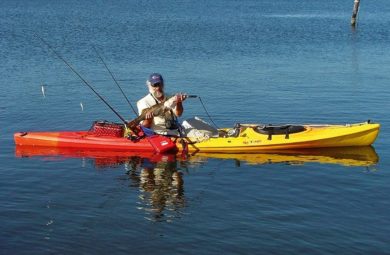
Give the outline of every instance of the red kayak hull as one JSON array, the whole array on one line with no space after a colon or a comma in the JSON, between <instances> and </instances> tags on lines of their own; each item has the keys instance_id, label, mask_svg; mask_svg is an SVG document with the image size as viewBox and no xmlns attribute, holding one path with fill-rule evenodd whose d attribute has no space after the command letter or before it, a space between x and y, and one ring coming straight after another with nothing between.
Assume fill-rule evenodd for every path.
<instances>
[{"instance_id":1,"label":"red kayak hull","mask_svg":"<svg viewBox=\"0 0 390 255\"><path fill-rule=\"evenodd\" d=\"M73 148L97 150L133 151L158 152L160 153L170 151L176 149L176 145L168 138L163 136L157 135L140 139L134 141L124 137L104 136L96 136L87 131L64 131L62 132L19 132L14 134L14 140L16 145L31 146L58 147L56 148Z\"/></svg>"}]
</instances>

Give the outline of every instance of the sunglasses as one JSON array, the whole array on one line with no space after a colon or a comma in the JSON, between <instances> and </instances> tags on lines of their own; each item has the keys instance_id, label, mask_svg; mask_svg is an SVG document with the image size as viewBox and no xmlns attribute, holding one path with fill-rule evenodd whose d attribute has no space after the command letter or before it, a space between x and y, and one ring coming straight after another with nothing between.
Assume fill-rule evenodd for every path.
<instances>
[{"instance_id":1,"label":"sunglasses","mask_svg":"<svg viewBox=\"0 0 390 255\"><path fill-rule=\"evenodd\" d=\"M159 87L164 85L161 83L154 83L156 84L151 84L152 87Z\"/></svg>"}]
</instances>

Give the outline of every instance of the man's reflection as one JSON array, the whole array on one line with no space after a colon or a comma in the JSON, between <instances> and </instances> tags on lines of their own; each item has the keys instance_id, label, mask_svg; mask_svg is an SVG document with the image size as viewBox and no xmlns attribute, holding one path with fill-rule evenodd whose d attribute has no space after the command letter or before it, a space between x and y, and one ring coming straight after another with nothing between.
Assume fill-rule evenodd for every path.
<instances>
[{"instance_id":1,"label":"man's reflection","mask_svg":"<svg viewBox=\"0 0 390 255\"><path fill-rule=\"evenodd\" d=\"M182 172L178 171L176 158L174 157L163 157L157 160L150 158L134 158L129 162L127 166L129 170L128 174L132 182L132 186L136 185L139 187L141 204L140 208L145 210L149 215L148 219L157 221L164 220L170 221L174 217L176 217L179 210L185 206ZM139 175L137 169L140 169Z\"/></svg>"}]
</instances>

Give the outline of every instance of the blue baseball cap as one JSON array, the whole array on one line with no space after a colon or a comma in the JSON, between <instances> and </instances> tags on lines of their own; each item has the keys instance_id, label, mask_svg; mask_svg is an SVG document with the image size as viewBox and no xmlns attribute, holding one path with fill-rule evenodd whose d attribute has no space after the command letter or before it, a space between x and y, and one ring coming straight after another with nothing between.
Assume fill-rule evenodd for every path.
<instances>
[{"instance_id":1,"label":"blue baseball cap","mask_svg":"<svg viewBox=\"0 0 390 255\"><path fill-rule=\"evenodd\" d=\"M152 86L153 85L159 83L163 85L164 83L163 79L161 74L157 73L153 73L149 76L148 80Z\"/></svg>"}]
</instances>

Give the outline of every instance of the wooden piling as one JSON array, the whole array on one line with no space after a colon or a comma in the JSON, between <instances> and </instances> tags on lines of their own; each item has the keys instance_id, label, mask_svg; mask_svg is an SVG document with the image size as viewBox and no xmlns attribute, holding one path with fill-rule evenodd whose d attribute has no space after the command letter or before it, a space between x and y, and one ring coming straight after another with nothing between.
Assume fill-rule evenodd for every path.
<instances>
[{"instance_id":1,"label":"wooden piling","mask_svg":"<svg viewBox=\"0 0 390 255\"><path fill-rule=\"evenodd\" d=\"M352 16L351 21L351 25L354 27L356 27L357 19L358 12L359 8L360 0L354 0L354 4Z\"/></svg>"}]
</instances>

